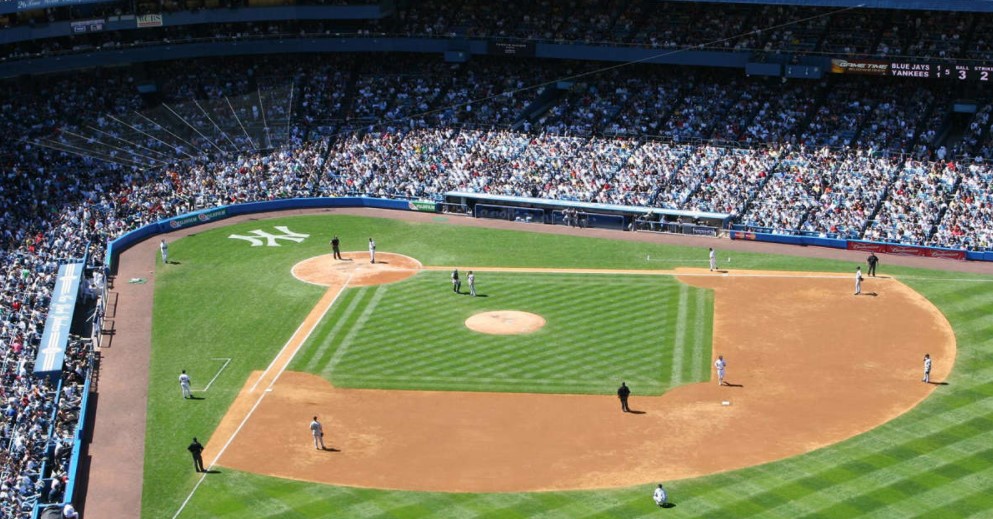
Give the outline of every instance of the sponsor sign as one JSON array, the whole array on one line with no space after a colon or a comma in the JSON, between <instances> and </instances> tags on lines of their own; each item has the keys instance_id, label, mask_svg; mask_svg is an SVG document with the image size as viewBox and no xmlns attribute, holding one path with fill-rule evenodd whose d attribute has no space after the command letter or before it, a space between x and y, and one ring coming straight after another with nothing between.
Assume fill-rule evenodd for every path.
<instances>
[{"instance_id":1,"label":"sponsor sign","mask_svg":"<svg viewBox=\"0 0 993 519\"><path fill-rule=\"evenodd\" d=\"M84 273L84 263L71 263L60 266L49 308L42 337L35 360L34 375L60 376L64 361L66 348L81 279Z\"/></svg>"},{"instance_id":2,"label":"sponsor sign","mask_svg":"<svg viewBox=\"0 0 993 519\"><path fill-rule=\"evenodd\" d=\"M410 201L408 205L409 209L413 211L430 212L436 212L436 204L434 201L416 200L414 201Z\"/></svg>"},{"instance_id":3,"label":"sponsor sign","mask_svg":"<svg viewBox=\"0 0 993 519\"><path fill-rule=\"evenodd\" d=\"M227 213L227 209L224 207L179 217L169 220L168 225L173 230L187 227L226 217Z\"/></svg>"},{"instance_id":4,"label":"sponsor sign","mask_svg":"<svg viewBox=\"0 0 993 519\"><path fill-rule=\"evenodd\" d=\"M103 19L93 19L91 20L73 21L70 23L72 34L80 34L92 32L104 31L106 21Z\"/></svg>"},{"instance_id":5,"label":"sponsor sign","mask_svg":"<svg viewBox=\"0 0 993 519\"><path fill-rule=\"evenodd\" d=\"M534 57L536 47L534 41L490 41L488 44L488 53L492 55Z\"/></svg>"},{"instance_id":6,"label":"sponsor sign","mask_svg":"<svg viewBox=\"0 0 993 519\"><path fill-rule=\"evenodd\" d=\"M846 247L850 250L908 256L964 260L966 256L964 251L960 250L942 249L908 245L903 245L850 241L849 240Z\"/></svg>"},{"instance_id":7,"label":"sponsor sign","mask_svg":"<svg viewBox=\"0 0 993 519\"><path fill-rule=\"evenodd\" d=\"M102 3L112 1L110 0L16 0L16 11L34 10L51 8L70 5L94 3ZM7 5L3 5L1 9L7 9ZM8 10L0 10L0 12L12 12Z\"/></svg>"},{"instance_id":8,"label":"sponsor sign","mask_svg":"<svg viewBox=\"0 0 993 519\"><path fill-rule=\"evenodd\" d=\"M738 231L731 231L730 235L731 239L745 240L749 240L753 241L756 240L756 235L754 232Z\"/></svg>"},{"instance_id":9,"label":"sponsor sign","mask_svg":"<svg viewBox=\"0 0 993 519\"><path fill-rule=\"evenodd\" d=\"M717 236L717 229L713 227L701 226L692 226L690 230L692 235Z\"/></svg>"},{"instance_id":10,"label":"sponsor sign","mask_svg":"<svg viewBox=\"0 0 993 519\"><path fill-rule=\"evenodd\" d=\"M878 253L885 253L886 245L874 243L863 242L847 241L847 248L851 250Z\"/></svg>"},{"instance_id":11,"label":"sponsor sign","mask_svg":"<svg viewBox=\"0 0 993 519\"><path fill-rule=\"evenodd\" d=\"M831 59L831 73L842 74L876 75L881 76L888 75L890 67L890 61L857 59L858 60L836 59Z\"/></svg>"},{"instance_id":12,"label":"sponsor sign","mask_svg":"<svg viewBox=\"0 0 993 519\"><path fill-rule=\"evenodd\" d=\"M162 14L147 14L145 15L141 15L136 17L136 23L138 28L162 27L163 23L163 18Z\"/></svg>"}]
</instances>

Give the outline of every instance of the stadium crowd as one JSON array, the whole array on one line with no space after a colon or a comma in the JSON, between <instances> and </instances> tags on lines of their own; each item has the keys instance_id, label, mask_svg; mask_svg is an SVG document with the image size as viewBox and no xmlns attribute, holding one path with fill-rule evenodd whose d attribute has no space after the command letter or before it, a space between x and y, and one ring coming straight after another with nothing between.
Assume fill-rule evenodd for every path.
<instances>
[{"instance_id":1,"label":"stadium crowd","mask_svg":"<svg viewBox=\"0 0 993 519\"><path fill-rule=\"evenodd\" d=\"M299 58L203 60L161 64L154 72L119 69L6 83L0 127L10 137L0 143L0 354L4 355L0 388L0 507L6 516L21 517L36 502L56 501L65 481L66 446L78 415L80 379L88 361L83 343L75 343L66 363L62 389L31 375L59 261L86 256L99 266L108 239L164 218L212 206L278 198L353 195L433 199L454 190L729 214L734 223L750 229L978 249L993 248L993 173L989 98L964 126L961 140L945 140L954 121L948 97L931 84L851 78L786 83L725 72L695 71L678 76L644 64L598 76L591 64L482 59L459 65L417 55L387 62L335 56L304 60ZM590 18L593 36L617 35L610 27L629 24L626 35L647 31L669 39L666 21L640 20L612 9ZM506 28L515 34L557 36L564 24L551 17ZM967 49L965 45L930 39L921 49ZM695 39L720 37L723 27L702 25ZM861 50L866 42L837 38L832 44ZM449 29L454 21L423 18L418 23ZM491 24L481 2L474 23ZM906 47L919 40L901 35L893 40ZM139 94L139 84L156 84L154 93ZM589 2L579 2L576 12L591 13Z\"/></svg>"}]
</instances>

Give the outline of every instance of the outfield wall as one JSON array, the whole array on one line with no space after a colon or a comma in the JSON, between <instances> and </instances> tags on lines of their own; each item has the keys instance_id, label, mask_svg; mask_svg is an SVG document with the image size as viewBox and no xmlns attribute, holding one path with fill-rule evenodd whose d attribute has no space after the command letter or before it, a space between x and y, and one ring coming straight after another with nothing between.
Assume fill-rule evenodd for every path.
<instances>
[{"instance_id":1,"label":"outfield wall","mask_svg":"<svg viewBox=\"0 0 993 519\"><path fill-rule=\"evenodd\" d=\"M136 229L108 243L105 258L105 267L108 273L116 272L116 265L119 254L133 245L150 237L201 224L224 219L238 215L294 209L360 207L412 211L431 211L433 202L374 198L370 197L340 197L336 198L299 198L247 203L210 208L159 221ZM785 235L732 230L728 233L731 239L868 251L891 254L978 261L993 261L993 252L969 251L933 247L911 246L900 244L797 235ZM472 198L494 202L514 202L533 208L537 205L547 210L568 207L588 211L606 210L618 214L627 214L630 219L647 210L660 214L710 218L720 221L728 215L705 213L693 213L652 208L631 207L577 202L540 200L524 197L502 197L474 194ZM448 193L463 198L463 204L467 193ZM555 220L547 223L559 223Z\"/></svg>"},{"instance_id":2,"label":"outfield wall","mask_svg":"<svg viewBox=\"0 0 993 519\"><path fill-rule=\"evenodd\" d=\"M363 197L343 197L339 198L299 198L247 203L218 207L197 211L149 224L127 233L108 243L105 256L105 267L109 274L115 272L120 253L137 243L150 237L185 228L244 214L295 209L321 208L362 207L398 210L421 210L422 205L409 200L397 200Z\"/></svg>"},{"instance_id":3,"label":"outfield wall","mask_svg":"<svg viewBox=\"0 0 993 519\"><path fill-rule=\"evenodd\" d=\"M993 261L993 252L983 251L968 251L956 249L910 245L885 242L876 242L835 238L825 238L814 236L776 234L735 230L729 232L730 239L777 243L806 246L817 246L868 252L910 256L978 261Z\"/></svg>"}]
</instances>

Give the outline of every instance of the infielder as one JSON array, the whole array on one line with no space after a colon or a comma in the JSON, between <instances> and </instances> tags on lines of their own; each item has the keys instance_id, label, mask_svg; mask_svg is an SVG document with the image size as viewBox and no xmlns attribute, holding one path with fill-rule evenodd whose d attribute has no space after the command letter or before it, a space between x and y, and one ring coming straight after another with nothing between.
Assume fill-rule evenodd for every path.
<instances>
[{"instance_id":1,"label":"infielder","mask_svg":"<svg viewBox=\"0 0 993 519\"><path fill-rule=\"evenodd\" d=\"M374 264L375 262L375 256L376 246L375 241L371 238L369 238L369 243L368 245L370 258L370 262Z\"/></svg>"},{"instance_id":2,"label":"infielder","mask_svg":"<svg viewBox=\"0 0 993 519\"><path fill-rule=\"evenodd\" d=\"M716 253L713 248L709 248L709 266L711 272L717 269Z\"/></svg>"},{"instance_id":3,"label":"infielder","mask_svg":"<svg viewBox=\"0 0 993 519\"><path fill-rule=\"evenodd\" d=\"M192 398L190 383L192 382L184 369L179 377L183 399Z\"/></svg>"},{"instance_id":4,"label":"infielder","mask_svg":"<svg viewBox=\"0 0 993 519\"><path fill-rule=\"evenodd\" d=\"M656 504L660 507L664 507L667 502L667 493L661 484L660 483L653 493L653 498Z\"/></svg>"},{"instance_id":5,"label":"infielder","mask_svg":"<svg viewBox=\"0 0 993 519\"><path fill-rule=\"evenodd\" d=\"M859 266L857 267L855 277L855 295L860 295L861 291L861 287L863 279L863 276Z\"/></svg>"},{"instance_id":6,"label":"infielder","mask_svg":"<svg viewBox=\"0 0 993 519\"><path fill-rule=\"evenodd\" d=\"M725 376L726 362L723 358L720 354L714 364L717 372L718 382L719 385L723 385L725 384L724 380Z\"/></svg>"},{"instance_id":7,"label":"infielder","mask_svg":"<svg viewBox=\"0 0 993 519\"><path fill-rule=\"evenodd\" d=\"M476 297L475 281L475 277L473 271L469 271L467 278L471 297Z\"/></svg>"},{"instance_id":8,"label":"infielder","mask_svg":"<svg viewBox=\"0 0 993 519\"><path fill-rule=\"evenodd\" d=\"M163 238L160 242L160 248L161 256L163 264L168 264L168 246L165 240Z\"/></svg>"},{"instance_id":9,"label":"infielder","mask_svg":"<svg viewBox=\"0 0 993 519\"><path fill-rule=\"evenodd\" d=\"M310 429L312 433L316 450L326 450L325 443L324 445L323 438L324 434L322 424L318 420L317 416L313 416L313 420L310 424Z\"/></svg>"},{"instance_id":10,"label":"infielder","mask_svg":"<svg viewBox=\"0 0 993 519\"><path fill-rule=\"evenodd\" d=\"M922 382L926 383L930 383L930 373L932 365L932 361L929 354L925 354L924 358L923 371L923 377Z\"/></svg>"}]
</instances>

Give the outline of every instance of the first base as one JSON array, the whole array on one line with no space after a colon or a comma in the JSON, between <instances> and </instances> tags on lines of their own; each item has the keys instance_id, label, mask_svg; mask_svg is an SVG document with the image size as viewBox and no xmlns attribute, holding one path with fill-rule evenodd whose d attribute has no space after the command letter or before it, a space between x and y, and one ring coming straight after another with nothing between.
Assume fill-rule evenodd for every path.
<instances>
[{"instance_id":1,"label":"first base","mask_svg":"<svg viewBox=\"0 0 993 519\"><path fill-rule=\"evenodd\" d=\"M730 406L731 404L731 402L726 400L724 401L722 401L721 404L723 406Z\"/></svg>"}]
</instances>

